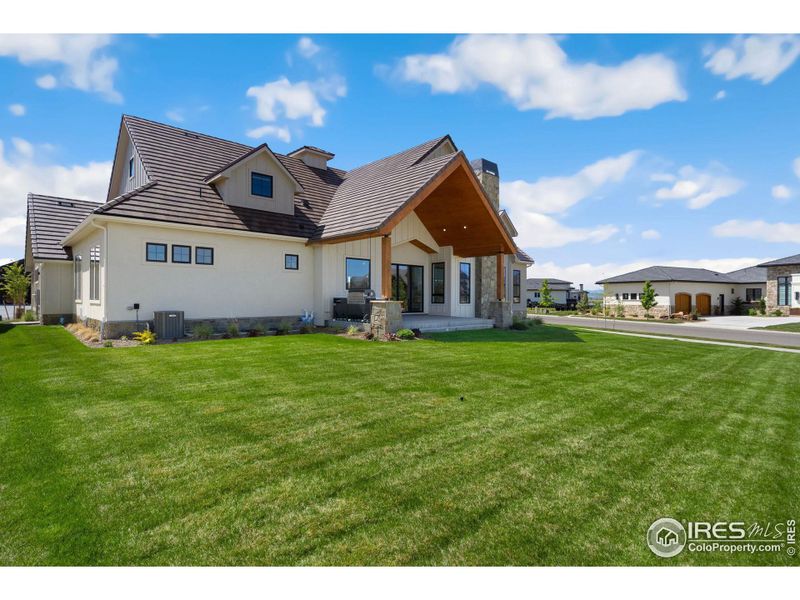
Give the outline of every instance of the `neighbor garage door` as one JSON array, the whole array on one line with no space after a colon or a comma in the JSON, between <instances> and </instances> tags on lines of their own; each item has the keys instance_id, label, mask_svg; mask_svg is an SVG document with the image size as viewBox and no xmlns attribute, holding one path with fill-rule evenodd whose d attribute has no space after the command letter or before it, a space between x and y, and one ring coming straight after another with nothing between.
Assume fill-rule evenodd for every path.
<instances>
[{"instance_id":1,"label":"neighbor garage door","mask_svg":"<svg viewBox=\"0 0 800 600\"><path fill-rule=\"evenodd\" d=\"M682 312L686 314L691 311L691 295L684 293L675 293L675 312Z\"/></svg>"},{"instance_id":2,"label":"neighbor garage door","mask_svg":"<svg viewBox=\"0 0 800 600\"><path fill-rule=\"evenodd\" d=\"M697 311L702 315L711 315L711 298L709 294L696 294L696 303Z\"/></svg>"}]
</instances>

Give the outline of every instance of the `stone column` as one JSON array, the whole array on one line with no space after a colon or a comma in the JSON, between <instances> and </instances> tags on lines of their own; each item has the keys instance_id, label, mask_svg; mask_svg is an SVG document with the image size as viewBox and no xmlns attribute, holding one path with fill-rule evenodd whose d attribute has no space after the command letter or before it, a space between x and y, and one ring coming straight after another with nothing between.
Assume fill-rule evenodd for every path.
<instances>
[{"instance_id":1,"label":"stone column","mask_svg":"<svg viewBox=\"0 0 800 600\"><path fill-rule=\"evenodd\" d=\"M370 315L370 326L369 331L377 338L383 337L387 333L393 333L402 327L402 304L400 301L386 300L375 300L370 303L371 308Z\"/></svg>"},{"instance_id":2,"label":"stone column","mask_svg":"<svg viewBox=\"0 0 800 600\"><path fill-rule=\"evenodd\" d=\"M494 319L494 324L496 328L509 328L513 321L512 306L510 302L499 300L494 300L489 303L487 318Z\"/></svg>"}]
</instances>

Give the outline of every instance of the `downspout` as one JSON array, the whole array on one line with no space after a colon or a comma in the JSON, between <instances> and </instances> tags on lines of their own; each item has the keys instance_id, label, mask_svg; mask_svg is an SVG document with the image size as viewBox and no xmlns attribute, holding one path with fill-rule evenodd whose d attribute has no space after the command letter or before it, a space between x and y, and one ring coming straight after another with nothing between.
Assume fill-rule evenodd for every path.
<instances>
[{"instance_id":1,"label":"downspout","mask_svg":"<svg viewBox=\"0 0 800 600\"><path fill-rule=\"evenodd\" d=\"M103 245L102 260L103 270L101 296L101 303L103 315L101 323L101 339L105 339L105 333L107 317L107 288L108 266L108 254L109 250L108 241L108 231L107 226L102 225L92 222L92 226L103 231Z\"/></svg>"}]
</instances>

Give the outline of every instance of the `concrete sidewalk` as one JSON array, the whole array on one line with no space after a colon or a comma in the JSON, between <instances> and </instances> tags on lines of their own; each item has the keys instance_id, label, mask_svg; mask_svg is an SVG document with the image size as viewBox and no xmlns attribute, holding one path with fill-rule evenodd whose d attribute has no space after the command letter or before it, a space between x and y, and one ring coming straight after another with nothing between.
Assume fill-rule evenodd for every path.
<instances>
[{"instance_id":1,"label":"concrete sidewalk","mask_svg":"<svg viewBox=\"0 0 800 600\"><path fill-rule=\"evenodd\" d=\"M707 326L697 327L696 323L690 322L675 324L656 322L634 321L627 321L623 319L605 319L572 316L566 317L543 315L530 315L541 317L546 323L615 331L666 335L687 338L703 338L720 341L759 344L769 344L796 348L800 348L800 334L787 332L717 327Z\"/></svg>"}]
</instances>

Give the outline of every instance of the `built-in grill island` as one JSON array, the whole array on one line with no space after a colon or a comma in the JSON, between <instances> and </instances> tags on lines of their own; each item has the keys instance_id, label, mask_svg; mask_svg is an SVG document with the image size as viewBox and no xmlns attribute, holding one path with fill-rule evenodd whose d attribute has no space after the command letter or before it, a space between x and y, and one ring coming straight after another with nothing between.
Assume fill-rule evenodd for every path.
<instances>
[{"instance_id":1,"label":"built-in grill island","mask_svg":"<svg viewBox=\"0 0 800 600\"><path fill-rule=\"evenodd\" d=\"M333 316L335 320L342 320L366 322L369 320L370 310L370 302L375 299L375 294L373 290L366 290L364 291L350 291L347 297L338 297L333 299Z\"/></svg>"}]
</instances>

